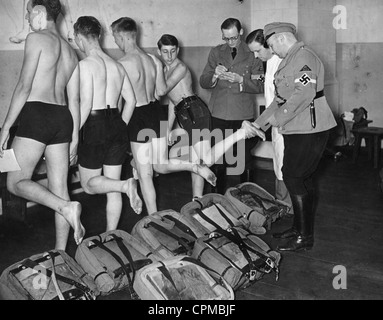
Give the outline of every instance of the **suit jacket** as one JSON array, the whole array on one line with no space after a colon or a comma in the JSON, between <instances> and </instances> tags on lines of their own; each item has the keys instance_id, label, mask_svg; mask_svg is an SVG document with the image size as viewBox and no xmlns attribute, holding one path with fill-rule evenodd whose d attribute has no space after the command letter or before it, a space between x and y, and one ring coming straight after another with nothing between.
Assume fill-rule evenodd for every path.
<instances>
[{"instance_id":1,"label":"suit jacket","mask_svg":"<svg viewBox=\"0 0 383 320\"><path fill-rule=\"evenodd\" d=\"M226 44L219 45L211 50L208 59L207 63L200 78L200 84L202 88L212 90L211 98L208 105L213 117L225 120L246 120L254 118L255 97L254 93L263 93L264 88L262 82L257 80L258 76L264 73L263 68L263 64L261 60L255 57L244 42L240 42L235 59L233 60L231 54L231 48ZM243 85L222 80L218 80L215 86L211 86L216 67L220 64L224 65L229 71L244 76Z\"/></svg>"},{"instance_id":2,"label":"suit jacket","mask_svg":"<svg viewBox=\"0 0 383 320\"><path fill-rule=\"evenodd\" d=\"M305 46L303 42L297 42L289 51L287 55L280 64L275 76L275 96L274 100L269 107L255 122L264 129L268 128L270 122L279 128L280 133L285 134L303 134L316 133L326 131L336 126L336 121L325 97L316 98L318 92L324 91L324 68L323 64L317 55L309 48ZM313 120L312 111L310 111L310 106L313 102L315 109L315 128L312 124Z\"/></svg>"}]
</instances>

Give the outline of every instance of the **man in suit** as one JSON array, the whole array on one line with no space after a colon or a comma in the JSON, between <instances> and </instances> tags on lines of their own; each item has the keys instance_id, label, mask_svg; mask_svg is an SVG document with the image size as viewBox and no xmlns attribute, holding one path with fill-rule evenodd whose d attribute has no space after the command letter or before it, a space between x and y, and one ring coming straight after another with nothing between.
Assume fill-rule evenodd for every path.
<instances>
[{"instance_id":1,"label":"man in suit","mask_svg":"<svg viewBox=\"0 0 383 320\"><path fill-rule=\"evenodd\" d=\"M244 120L253 122L254 116L255 98L254 93L263 93L263 83L257 79L263 74L263 62L255 57L241 38L243 35L244 31L239 20L234 18L228 18L221 24L222 38L226 43L214 47L210 52L207 63L200 78L200 84L202 88L211 90L211 97L208 105L212 115L212 129L219 129L224 133L224 137L238 130L241 126ZM258 141L258 137L237 143L234 153L244 149L244 157L239 157L245 161L245 165L250 163L251 159L250 151ZM218 192L223 193L225 188L226 165L230 164L227 157L224 157L224 167L216 168L217 174ZM241 181L245 181L245 175L241 175Z\"/></svg>"}]
</instances>

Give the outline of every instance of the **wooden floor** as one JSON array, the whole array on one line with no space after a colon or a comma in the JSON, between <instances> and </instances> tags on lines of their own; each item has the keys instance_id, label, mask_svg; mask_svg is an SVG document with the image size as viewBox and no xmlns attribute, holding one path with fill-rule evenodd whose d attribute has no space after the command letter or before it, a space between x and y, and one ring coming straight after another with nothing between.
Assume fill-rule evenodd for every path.
<instances>
[{"instance_id":1,"label":"wooden floor","mask_svg":"<svg viewBox=\"0 0 383 320\"><path fill-rule=\"evenodd\" d=\"M262 280L245 289L236 292L236 300L383 300L383 194L378 186L380 181L378 172L367 159L367 155L362 153L357 164L352 163L350 154L346 149L345 154L337 163L330 154L323 157L316 178L319 199L317 209L315 229L315 244L313 250L299 253L284 253L282 257L279 282L272 274L266 275ZM54 228L52 211L38 206L28 209L29 227L15 219L1 217L0 226L0 272L8 266L27 257L54 248ZM179 211L191 198L190 178L188 173L176 173L156 178L159 209L173 209ZM83 204L82 221L87 230L87 237L103 232L105 225L105 196L90 196L82 193L72 196ZM257 162L255 182L270 192L274 192L274 172L264 168L270 167ZM120 229L130 232L133 225L142 217L135 215L129 206L127 198L124 198L124 211L120 224ZM273 224L272 230L262 237L273 249L279 243L271 237L271 233L290 227L291 219L284 219ZM343 266L347 272L347 289L336 290L333 286L334 278L339 274L334 272L335 266ZM76 247L71 235L67 252L74 257ZM120 293L102 299L125 299L124 294ZM228 186L238 183L232 177Z\"/></svg>"}]
</instances>

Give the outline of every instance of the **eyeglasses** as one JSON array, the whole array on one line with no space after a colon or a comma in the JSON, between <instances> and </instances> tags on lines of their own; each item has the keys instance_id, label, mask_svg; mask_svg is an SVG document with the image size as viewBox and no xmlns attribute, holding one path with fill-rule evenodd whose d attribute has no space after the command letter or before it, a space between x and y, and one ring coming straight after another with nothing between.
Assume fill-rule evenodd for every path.
<instances>
[{"instance_id":1,"label":"eyeglasses","mask_svg":"<svg viewBox=\"0 0 383 320\"><path fill-rule=\"evenodd\" d=\"M223 36L222 35L222 40L226 41L227 42L234 41L239 40L237 39L241 36L239 35L236 36L228 38Z\"/></svg>"}]
</instances>

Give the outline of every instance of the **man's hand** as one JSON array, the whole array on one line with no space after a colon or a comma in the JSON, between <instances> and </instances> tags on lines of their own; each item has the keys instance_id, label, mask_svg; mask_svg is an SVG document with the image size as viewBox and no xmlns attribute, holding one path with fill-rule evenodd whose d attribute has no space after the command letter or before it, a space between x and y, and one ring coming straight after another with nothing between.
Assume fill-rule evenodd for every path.
<instances>
[{"instance_id":1,"label":"man's hand","mask_svg":"<svg viewBox=\"0 0 383 320\"><path fill-rule=\"evenodd\" d=\"M147 53L149 54L147 55L150 56L156 65L157 67L161 67L162 69L163 65L162 62L159 58L152 54Z\"/></svg>"},{"instance_id":2,"label":"man's hand","mask_svg":"<svg viewBox=\"0 0 383 320\"><path fill-rule=\"evenodd\" d=\"M226 73L227 73L227 68L221 64L220 64L216 67L215 72L215 76L220 78L220 77Z\"/></svg>"},{"instance_id":3,"label":"man's hand","mask_svg":"<svg viewBox=\"0 0 383 320\"><path fill-rule=\"evenodd\" d=\"M266 136L264 132L258 128L248 121L244 120L246 121L243 121L241 128L245 130L245 138L247 139L252 138L256 136L258 136L264 141L266 140Z\"/></svg>"},{"instance_id":4,"label":"man's hand","mask_svg":"<svg viewBox=\"0 0 383 320\"><path fill-rule=\"evenodd\" d=\"M224 72L220 77L220 79L230 81L228 82L235 83L243 83L243 77L236 73L230 72Z\"/></svg>"}]
</instances>

